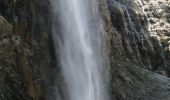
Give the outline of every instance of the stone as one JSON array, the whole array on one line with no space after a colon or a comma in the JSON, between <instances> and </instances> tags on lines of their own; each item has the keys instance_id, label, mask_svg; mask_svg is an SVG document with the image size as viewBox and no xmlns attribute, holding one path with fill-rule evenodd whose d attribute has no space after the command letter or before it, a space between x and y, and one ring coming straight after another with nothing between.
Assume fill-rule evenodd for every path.
<instances>
[{"instance_id":1,"label":"stone","mask_svg":"<svg viewBox=\"0 0 170 100\"><path fill-rule=\"evenodd\" d=\"M164 12L164 10L159 8L157 9L155 9L157 10L153 12L153 15L158 18L161 18L163 16Z\"/></svg>"},{"instance_id":2,"label":"stone","mask_svg":"<svg viewBox=\"0 0 170 100\"><path fill-rule=\"evenodd\" d=\"M170 13L165 13L163 16L166 18L170 18Z\"/></svg>"},{"instance_id":3,"label":"stone","mask_svg":"<svg viewBox=\"0 0 170 100\"><path fill-rule=\"evenodd\" d=\"M150 18L149 20L151 24L154 24L160 20L157 18Z\"/></svg>"},{"instance_id":4,"label":"stone","mask_svg":"<svg viewBox=\"0 0 170 100\"><path fill-rule=\"evenodd\" d=\"M162 1L158 1L159 6L160 5L164 3Z\"/></svg>"},{"instance_id":5,"label":"stone","mask_svg":"<svg viewBox=\"0 0 170 100\"><path fill-rule=\"evenodd\" d=\"M167 18L167 22L170 23L170 18Z\"/></svg>"},{"instance_id":6,"label":"stone","mask_svg":"<svg viewBox=\"0 0 170 100\"><path fill-rule=\"evenodd\" d=\"M0 39L4 38L3 37L11 35L12 29L12 25L10 24L9 23L3 16L0 16Z\"/></svg>"}]
</instances>

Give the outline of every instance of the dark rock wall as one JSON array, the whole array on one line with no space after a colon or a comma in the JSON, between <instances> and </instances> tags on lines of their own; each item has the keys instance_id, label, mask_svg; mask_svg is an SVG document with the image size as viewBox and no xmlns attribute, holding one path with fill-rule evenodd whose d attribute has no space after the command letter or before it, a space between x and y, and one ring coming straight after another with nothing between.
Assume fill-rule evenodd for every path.
<instances>
[{"instance_id":1,"label":"dark rock wall","mask_svg":"<svg viewBox=\"0 0 170 100\"><path fill-rule=\"evenodd\" d=\"M0 83L0 99L3 100L42 100L48 98L48 89L50 86L55 84L55 78L49 76L50 71L55 68L55 58L53 55L53 45L50 38L50 17L49 19L50 14L49 9L50 11L49 1L47 0L0 0L0 40L1 44L0 57L0 64L1 68Z\"/></svg>"}]
</instances>

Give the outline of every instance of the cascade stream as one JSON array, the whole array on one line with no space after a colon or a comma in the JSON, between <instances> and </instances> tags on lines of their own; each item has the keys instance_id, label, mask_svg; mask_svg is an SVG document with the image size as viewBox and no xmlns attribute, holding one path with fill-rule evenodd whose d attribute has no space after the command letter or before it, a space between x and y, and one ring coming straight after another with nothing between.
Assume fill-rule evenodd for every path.
<instances>
[{"instance_id":1,"label":"cascade stream","mask_svg":"<svg viewBox=\"0 0 170 100\"><path fill-rule=\"evenodd\" d=\"M102 30L101 26L99 13L97 8L97 2L94 0L53 0L55 1L51 1L53 5L53 11L54 13L53 18L54 22L56 18L59 19L59 23L61 24L61 31L59 32L56 31L58 23L53 23L53 39L55 44L56 50L56 52L59 52L59 60L62 70L63 76L64 76L67 87L68 97L67 95L67 100L107 100L105 95L106 93L104 82L103 68L104 62L102 58L101 49L102 35L101 37Z\"/></svg>"}]
</instances>

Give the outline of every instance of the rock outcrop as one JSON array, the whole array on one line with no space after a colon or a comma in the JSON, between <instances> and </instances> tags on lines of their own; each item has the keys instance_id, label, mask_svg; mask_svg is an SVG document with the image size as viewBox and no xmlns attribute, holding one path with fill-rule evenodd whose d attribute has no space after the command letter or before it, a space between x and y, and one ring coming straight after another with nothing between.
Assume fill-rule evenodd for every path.
<instances>
[{"instance_id":1,"label":"rock outcrop","mask_svg":"<svg viewBox=\"0 0 170 100\"><path fill-rule=\"evenodd\" d=\"M55 68L54 65L55 58L53 55L53 45L50 38L50 22L49 18L50 14L49 2L46 0L39 1L41 0L0 0L0 57L0 99L3 100L41 100L49 98L53 94L50 94L48 90L50 89L52 85L55 85L55 78L51 77L50 74L55 74L55 72L49 72Z\"/></svg>"},{"instance_id":2,"label":"rock outcrop","mask_svg":"<svg viewBox=\"0 0 170 100\"><path fill-rule=\"evenodd\" d=\"M170 81L168 77L168 67L166 61L165 55L167 55L167 52L164 52L164 48L158 36L156 37L152 35L154 31L152 28L152 23L144 6L150 6L149 4L147 5L141 0L109 0L107 2L110 13L102 19L108 19L106 27L111 28L112 32L107 31L109 37L110 43L110 56L111 82L112 92L111 96L116 100L170 100L170 95L169 88ZM148 3L150 2L152 1L148 1ZM108 27L108 23L110 23ZM167 31L168 33L168 28Z\"/></svg>"}]
</instances>

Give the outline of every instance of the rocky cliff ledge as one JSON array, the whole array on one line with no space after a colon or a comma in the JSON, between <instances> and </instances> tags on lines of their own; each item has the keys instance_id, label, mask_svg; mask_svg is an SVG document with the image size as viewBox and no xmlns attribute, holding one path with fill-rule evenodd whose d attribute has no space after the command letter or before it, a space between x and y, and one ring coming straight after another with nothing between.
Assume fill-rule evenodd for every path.
<instances>
[{"instance_id":1,"label":"rocky cliff ledge","mask_svg":"<svg viewBox=\"0 0 170 100\"><path fill-rule=\"evenodd\" d=\"M98 0L100 13L103 20L104 27L105 27L109 59L109 64L108 68L110 72L110 82L108 88L110 92L111 100L170 100L170 78L169 80L170 72L170 27L170 1L166 0ZM59 97L64 100L63 92L64 90L64 82L57 61L57 57L54 56L54 48L51 39L51 35L50 4L48 0L0 0L0 100L55 100Z\"/></svg>"},{"instance_id":2,"label":"rocky cliff ledge","mask_svg":"<svg viewBox=\"0 0 170 100\"><path fill-rule=\"evenodd\" d=\"M169 8L168 1L164 1L138 0L110 0L107 2L110 16L110 20L113 32L110 32L110 56L111 74L112 80L111 78L112 95L115 100L170 100L170 95L169 88L170 81L168 77L169 75L169 64L168 66L169 58L168 60L169 52L168 48L169 46L168 42L169 26L168 18ZM164 20L163 26L160 26L162 20ZM157 10L162 10L161 14L159 14ZM161 37L159 34L166 36L166 38ZM157 15L160 15L158 18Z\"/></svg>"}]
</instances>

